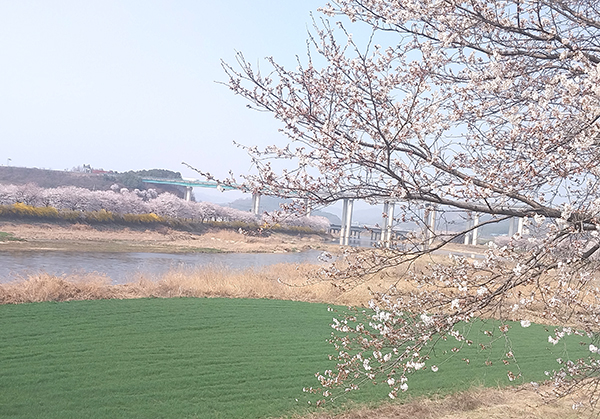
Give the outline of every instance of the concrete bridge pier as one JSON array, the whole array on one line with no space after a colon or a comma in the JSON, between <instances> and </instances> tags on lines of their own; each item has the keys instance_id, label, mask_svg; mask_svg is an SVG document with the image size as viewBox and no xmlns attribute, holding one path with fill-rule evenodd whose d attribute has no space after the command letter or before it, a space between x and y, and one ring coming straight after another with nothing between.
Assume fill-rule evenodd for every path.
<instances>
[{"instance_id":1,"label":"concrete bridge pier","mask_svg":"<svg viewBox=\"0 0 600 419\"><path fill-rule=\"evenodd\" d=\"M522 235L523 233L524 219L525 218L521 217L518 220L517 234Z\"/></svg>"},{"instance_id":2,"label":"concrete bridge pier","mask_svg":"<svg viewBox=\"0 0 600 419\"><path fill-rule=\"evenodd\" d=\"M435 237L436 219L436 209L434 205L428 205L425 210L425 230L426 244L428 248L432 245Z\"/></svg>"},{"instance_id":3,"label":"concrete bridge pier","mask_svg":"<svg viewBox=\"0 0 600 419\"><path fill-rule=\"evenodd\" d=\"M353 206L353 199L343 199L343 205L341 225L340 236L340 245L348 245L351 233L351 229Z\"/></svg>"},{"instance_id":4,"label":"concrete bridge pier","mask_svg":"<svg viewBox=\"0 0 600 419\"><path fill-rule=\"evenodd\" d=\"M370 239L372 242L377 241L379 241L379 243L382 239L381 229L378 231L374 229L371 229L370 234Z\"/></svg>"},{"instance_id":5,"label":"concrete bridge pier","mask_svg":"<svg viewBox=\"0 0 600 419\"><path fill-rule=\"evenodd\" d=\"M253 193L252 198L252 213L257 216L260 214L260 194L256 193Z\"/></svg>"},{"instance_id":6,"label":"concrete bridge pier","mask_svg":"<svg viewBox=\"0 0 600 419\"><path fill-rule=\"evenodd\" d=\"M478 227L477 227L479 224L479 216L477 213L474 217L473 224L475 228L474 229L472 233L472 240L471 244L473 245L477 245L478 237Z\"/></svg>"},{"instance_id":7,"label":"concrete bridge pier","mask_svg":"<svg viewBox=\"0 0 600 419\"><path fill-rule=\"evenodd\" d=\"M475 227L474 229L469 232L465 234L464 243L464 244L469 245L469 244L474 245L478 244L477 243L478 235L478 230L477 226L479 225L479 215L477 214L473 216L473 217L469 222L469 228L471 228Z\"/></svg>"},{"instance_id":8,"label":"concrete bridge pier","mask_svg":"<svg viewBox=\"0 0 600 419\"><path fill-rule=\"evenodd\" d=\"M305 211L305 216L310 218L311 214L310 200L307 198L304 199Z\"/></svg>"},{"instance_id":9,"label":"concrete bridge pier","mask_svg":"<svg viewBox=\"0 0 600 419\"><path fill-rule=\"evenodd\" d=\"M523 231L523 227L524 219L521 217L514 217L509 220L509 229L508 236L511 237L516 234L517 234L521 235Z\"/></svg>"},{"instance_id":10,"label":"concrete bridge pier","mask_svg":"<svg viewBox=\"0 0 600 419\"><path fill-rule=\"evenodd\" d=\"M381 236L381 240L385 247L389 248L391 243L394 218L394 214L395 204L392 202L388 202L384 202L383 216L381 226L382 231Z\"/></svg>"},{"instance_id":11,"label":"concrete bridge pier","mask_svg":"<svg viewBox=\"0 0 600 419\"><path fill-rule=\"evenodd\" d=\"M191 201L191 196L193 188L193 187L190 186L186 186L185 189L185 201Z\"/></svg>"}]
</instances>

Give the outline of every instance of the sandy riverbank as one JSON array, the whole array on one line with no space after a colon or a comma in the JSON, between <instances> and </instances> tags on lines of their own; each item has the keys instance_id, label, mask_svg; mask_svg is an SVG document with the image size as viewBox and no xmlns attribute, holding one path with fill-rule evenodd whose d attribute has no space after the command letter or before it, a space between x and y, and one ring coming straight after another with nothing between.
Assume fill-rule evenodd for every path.
<instances>
[{"instance_id":1,"label":"sandy riverbank","mask_svg":"<svg viewBox=\"0 0 600 419\"><path fill-rule=\"evenodd\" d=\"M177 230L164 226L148 227L126 227L115 225L103 225L93 226L84 224L0 221L0 250L13 251L55 250L66 251L177 253L212 252L256 253L273 253L296 252L310 250L321 250L339 253L340 248L332 236L315 234L286 234L277 232L262 236L253 236L228 229L209 229L202 233ZM445 246L439 254L455 253L475 257L484 253L487 247L463 245L451 243Z\"/></svg>"},{"instance_id":2,"label":"sandy riverbank","mask_svg":"<svg viewBox=\"0 0 600 419\"><path fill-rule=\"evenodd\" d=\"M31 223L0 222L0 232L7 233L4 238L0 237L0 250L9 251L24 251L47 250L105 252L139 252L172 253L205 252L294 252L315 249L327 249L332 246L328 237L319 235L293 235L277 233L262 237L251 236L230 230L208 230L203 233L180 231L162 226L154 228L133 228L117 226L93 226L82 224Z\"/></svg>"}]
</instances>

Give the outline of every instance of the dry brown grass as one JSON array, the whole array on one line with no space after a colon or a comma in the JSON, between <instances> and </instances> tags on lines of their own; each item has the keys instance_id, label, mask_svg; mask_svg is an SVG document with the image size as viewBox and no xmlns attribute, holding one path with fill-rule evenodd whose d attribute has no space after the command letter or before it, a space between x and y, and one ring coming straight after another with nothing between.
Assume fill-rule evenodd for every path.
<instances>
[{"instance_id":1,"label":"dry brown grass","mask_svg":"<svg viewBox=\"0 0 600 419\"><path fill-rule=\"evenodd\" d=\"M172 270L157 280L151 280L142 276L126 284L111 285L109 278L96 274L63 276L55 276L42 273L19 279L10 283L0 284L0 304L11 304L32 302L107 299L194 297L263 298L292 300L312 302L335 302L340 296L340 292L327 283L322 283L297 287L283 284L303 284L308 272L317 267L310 265L279 264L260 269L250 269L242 271L230 270L218 267L213 267L191 270Z\"/></svg>"},{"instance_id":2,"label":"dry brown grass","mask_svg":"<svg viewBox=\"0 0 600 419\"><path fill-rule=\"evenodd\" d=\"M256 269L234 270L216 266L194 269L173 270L157 279L140 276L123 285L111 285L110 279L99 274L56 276L43 273L28 276L9 283L0 284L0 304L52 301L103 299L111 298L120 299L156 297L160 298L189 297L264 298L326 303L353 306L365 306L372 297L372 292L382 292L388 290L391 285L396 285L397 291L404 294L416 290L415 284L408 281L400 281L406 274L407 268L416 271L424 270L431 260L421 259L409 266L402 266L385 273L375 275L365 282L344 293L332 286L330 282L307 281L309 277L321 267L317 265L305 264L279 264ZM231 233L229 238L226 231L217 237L224 241L235 238L237 233ZM429 258L444 263L447 257L434 255Z\"/></svg>"},{"instance_id":3,"label":"dry brown grass","mask_svg":"<svg viewBox=\"0 0 600 419\"><path fill-rule=\"evenodd\" d=\"M8 304L50 301L109 299L193 297L262 298L326 303L353 306L365 306L371 298L373 291L384 291L397 281L402 272L377 276L349 291L342 292L327 281L306 281L310 276L320 268L319 265L306 264L277 264L257 269L235 270L214 266L196 269L173 270L156 279L139 276L126 284L112 285L110 278L99 274L56 276L44 273L32 275L8 283L0 284L0 304ZM402 284L407 292L411 284Z\"/></svg>"},{"instance_id":4,"label":"dry brown grass","mask_svg":"<svg viewBox=\"0 0 600 419\"><path fill-rule=\"evenodd\" d=\"M105 277L97 275L93 275L65 277L59 277L42 273L8 283L0 284L0 304L10 304L49 301L60 301L116 298L114 290L110 285L110 280Z\"/></svg>"},{"instance_id":5,"label":"dry brown grass","mask_svg":"<svg viewBox=\"0 0 600 419\"><path fill-rule=\"evenodd\" d=\"M509 418L532 419L572 419L585 417L585 413L572 409L572 401L568 398L549 401L530 388L510 388L504 389L474 388L468 391L456 393L442 398L428 398L422 397L406 401L406 403L389 403L376 408L358 407L339 414L331 414L322 412L303 417L305 419L504 419Z\"/></svg>"}]
</instances>

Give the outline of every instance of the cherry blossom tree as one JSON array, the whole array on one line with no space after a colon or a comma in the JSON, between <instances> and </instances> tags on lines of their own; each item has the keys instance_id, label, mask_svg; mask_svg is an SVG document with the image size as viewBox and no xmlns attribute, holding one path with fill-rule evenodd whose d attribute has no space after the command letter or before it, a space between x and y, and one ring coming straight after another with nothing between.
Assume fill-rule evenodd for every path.
<instances>
[{"instance_id":1,"label":"cherry blossom tree","mask_svg":"<svg viewBox=\"0 0 600 419\"><path fill-rule=\"evenodd\" d=\"M210 202L189 202L169 193L158 194L154 189L133 191L113 185L108 191L93 191L83 188L71 186L52 188L41 188L33 184L19 185L0 185L0 205L9 205L20 203L35 207L47 206L62 210L89 212L104 210L118 215L154 213L164 217L188 219L201 222L217 221L226 222L241 222L251 225L265 221L250 212L221 206ZM304 217L288 216L277 221L286 226L303 226L319 231L327 230L329 226L328 221L319 217L312 217L308 220Z\"/></svg>"},{"instance_id":2,"label":"cherry blossom tree","mask_svg":"<svg viewBox=\"0 0 600 419\"><path fill-rule=\"evenodd\" d=\"M10 205L17 202L17 194L18 186L10 184L12 185L0 185L0 205Z\"/></svg>"},{"instance_id":3,"label":"cherry blossom tree","mask_svg":"<svg viewBox=\"0 0 600 419\"><path fill-rule=\"evenodd\" d=\"M474 227L443 236L427 218L435 210L441 216L451 211L486 215L488 225L520 216L531 234L524 247L515 240L500 248L489 248L483 260L473 261L460 256L445 264L432 264L425 273L404 276L419 286L411 292L394 289L373 298L374 317L353 330L342 320L334 326L348 335L338 340L338 369L319 376L326 395L336 386L351 390L364 380L388 382L392 399L408 388L407 378L414 370L429 368L426 348L438 338L464 340L455 325L478 316L520 321L526 327L532 320L574 326L592 340L600 328L600 296L597 286L600 213L600 7L593 0L400 0L341 0L329 2L320 10L329 18L317 19L309 37L307 58L299 58L297 68L289 69L268 57L268 71L255 69L240 52L236 64L223 64L231 91L246 98L254 109L271 112L290 141L265 148L247 147L258 171L244 179L250 190L268 190L285 197L309 199L314 207L346 198L397 203L396 221L413 221L421 228L383 249L350 251L344 268L334 267L325 273L338 286L349 288L368 280L371 276L436 251ZM599 401L593 390L600 382L596 345L590 344L590 358L569 361L555 377L557 389L571 391L580 387L590 390L589 402L594 406ZM559 329L548 338L554 344L566 333ZM362 43L350 32L370 33ZM350 23L329 22L338 18ZM519 375L509 370L509 379Z\"/></svg>"},{"instance_id":4,"label":"cherry blossom tree","mask_svg":"<svg viewBox=\"0 0 600 419\"><path fill-rule=\"evenodd\" d=\"M227 220L234 221L239 221L244 223L253 224L257 222L257 217L252 213L248 211L244 211L237 209L229 207L220 207L220 217Z\"/></svg>"},{"instance_id":5,"label":"cherry blossom tree","mask_svg":"<svg viewBox=\"0 0 600 419\"><path fill-rule=\"evenodd\" d=\"M169 193L162 193L157 198L147 202L152 213L156 213L157 215L174 218L193 218L193 212L191 207L191 203L181 199L174 195Z\"/></svg>"},{"instance_id":6,"label":"cherry blossom tree","mask_svg":"<svg viewBox=\"0 0 600 419\"><path fill-rule=\"evenodd\" d=\"M29 183L17 188L16 193L14 199L27 205L36 206L41 205L40 196L41 198L41 188L34 184Z\"/></svg>"},{"instance_id":7,"label":"cherry blossom tree","mask_svg":"<svg viewBox=\"0 0 600 419\"><path fill-rule=\"evenodd\" d=\"M218 205L208 202L198 202L195 208L195 218L203 222L212 221L216 219L216 215L218 211Z\"/></svg>"},{"instance_id":8,"label":"cherry blossom tree","mask_svg":"<svg viewBox=\"0 0 600 419\"><path fill-rule=\"evenodd\" d=\"M46 205L59 209L63 209L75 211L90 211L90 191L86 189L73 186L68 186L64 187L61 187L44 190L43 194ZM23 201L17 200L19 202Z\"/></svg>"}]
</instances>

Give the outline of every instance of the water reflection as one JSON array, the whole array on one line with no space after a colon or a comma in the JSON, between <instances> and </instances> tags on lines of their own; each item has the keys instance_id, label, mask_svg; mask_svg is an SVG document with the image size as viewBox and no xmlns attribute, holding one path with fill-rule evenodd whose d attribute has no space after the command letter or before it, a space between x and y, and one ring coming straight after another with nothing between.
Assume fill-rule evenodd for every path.
<instances>
[{"instance_id":1,"label":"water reflection","mask_svg":"<svg viewBox=\"0 0 600 419\"><path fill-rule=\"evenodd\" d=\"M282 263L319 263L318 258L322 251L313 250L305 252L293 253L219 253L213 254L205 253L183 254L139 253L105 253L48 251L30 252L0 252L0 282L6 282L32 274L43 272L55 275L67 275L79 273L90 273L95 272L107 275L115 284L128 282L136 278L140 274L152 278L159 277L171 269L181 269L196 268L208 266L220 266L232 269L242 269Z\"/></svg>"}]
</instances>

